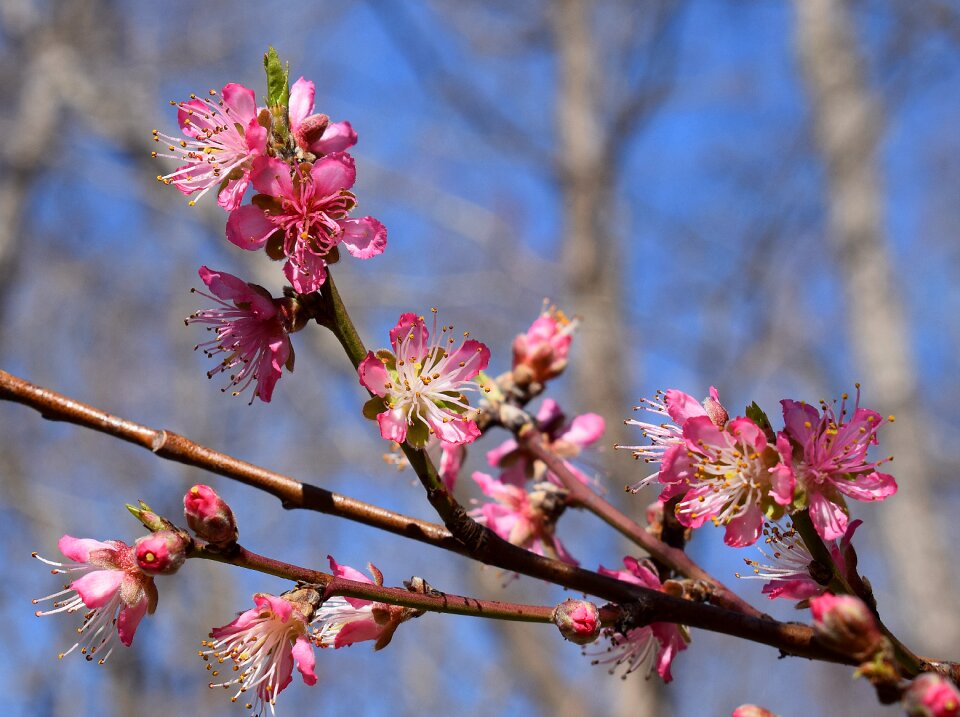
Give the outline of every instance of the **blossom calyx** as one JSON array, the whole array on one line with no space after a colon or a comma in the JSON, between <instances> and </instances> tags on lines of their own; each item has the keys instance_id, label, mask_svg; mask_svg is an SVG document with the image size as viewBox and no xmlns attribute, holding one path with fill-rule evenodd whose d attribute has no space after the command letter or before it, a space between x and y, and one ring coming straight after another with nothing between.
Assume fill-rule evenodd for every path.
<instances>
[{"instance_id":1,"label":"blossom calyx","mask_svg":"<svg viewBox=\"0 0 960 717\"><path fill-rule=\"evenodd\" d=\"M957 717L960 713L960 692L952 682L940 675L933 673L924 673L914 679L904 693L902 703L908 717Z\"/></svg>"},{"instance_id":2,"label":"blossom calyx","mask_svg":"<svg viewBox=\"0 0 960 717\"><path fill-rule=\"evenodd\" d=\"M881 650L885 641L875 617L864 602L856 597L848 595L837 596L828 593L810 598L810 607L814 622L814 629L818 637L827 645L848 654L862 662L866 662Z\"/></svg>"},{"instance_id":3,"label":"blossom calyx","mask_svg":"<svg viewBox=\"0 0 960 717\"><path fill-rule=\"evenodd\" d=\"M136 542L134 548L137 565L147 575L173 574L181 567L192 547L192 539L181 530L162 530L140 538Z\"/></svg>"},{"instance_id":4,"label":"blossom calyx","mask_svg":"<svg viewBox=\"0 0 960 717\"><path fill-rule=\"evenodd\" d=\"M556 606L553 615L553 621L559 629L561 634L565 639L580 645L588 644L597 640L601 631L601 624L599 610L595 604L587 601L570 598Z\"/></svg>"},{"instance_id":5,"label":"blossom calyx","mask_svg":"<svg viewBox=\"0 0 960 717\"><path fill-rule=\"evenodd\" d=\"M196 484L184 495L184 514L188 525L195 534L213 547L224 548L236 542L238 538L238 530L235 517L229 506L211 487L201 484Z\"/></svg>"}]
</instances>

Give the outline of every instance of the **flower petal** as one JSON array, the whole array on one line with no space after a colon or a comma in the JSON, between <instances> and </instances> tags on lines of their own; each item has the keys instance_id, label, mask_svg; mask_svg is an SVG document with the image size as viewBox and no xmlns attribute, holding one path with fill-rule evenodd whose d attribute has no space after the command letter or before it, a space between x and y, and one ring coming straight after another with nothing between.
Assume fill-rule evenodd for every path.
<instances>
[{"instance_id":1,"label":"flower petal","mask_svg":"<svg viewBox=\"0 0 960 717\"><path fill-rule=\"evenodd\" d=\"M121 583L126 573L121 570L97 570L86 574L71 583L70 587L78 594L88 608L97 608L102 607L112 600L120 589Z\"/></svg>"},{"instance_id":2,"label":"flower petal","mask_svg":"<svg viewBox=\"0 0 960 717\"><path fill-rule=\"evenodd\" d=\"M348 219L338 222L343 231L341 242L353 256L360 259L367 259L380 254L385 250L387 239L387 232L383 224L374 218L369 216L358 219Z\"/></svg>"},{"instance_id":3,"label":"flower petal","mask_svg":"<svg viewBox=\"0 0 960 717\"><path fill-rule=\"evenodd\" d=\"M312 113L315 100L315 84L301 76L290 88L288 110L289 123L291 130L296 131L302 121Z\"/></svg>"},{"instance_id":4,"label":"flower petal","mask_svg":"<svg viewBox=\"0 0 960 717\"><path fill-rule=\"evenodd\" d=\"M259 207L251 204L242 206L232 211L229 216L226 227L226 236L229 241L242 249L251 250L257 250L263 247L270 235L276 231L276 227Z\"/></svg>"},{"instance_id":5,"label":"flower petal","mask_svg":"<svg viewBox=\"0 0 960 717\"><path fill-rule=\"evenodd\" d=\"M148 601L145 597L132 606L125 606L119 612L116 625L119 637L123 645L129 647L132 643L137 627L146 613L148 608Z\"/></svg>"},{"instance_id":6,"label":"flower petal","mask_svg":"<svg viewBox=\"0 0 960 717\"><path fill-rule=\"evenodd\" d=\"M317 683L317 677L315 673L315 655L310 640L305 636L301 635L296 640L291 652L297 668L301 674L305 684L312 686Z\"/></svg>"}]
</instances>

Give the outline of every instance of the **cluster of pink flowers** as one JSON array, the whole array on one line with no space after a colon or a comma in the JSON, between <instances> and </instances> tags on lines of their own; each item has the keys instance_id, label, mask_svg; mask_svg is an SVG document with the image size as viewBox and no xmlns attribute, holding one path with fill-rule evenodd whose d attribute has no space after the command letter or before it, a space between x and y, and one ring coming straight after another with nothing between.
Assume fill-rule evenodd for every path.
<instances>
[{"instance_id":1,"label":"cluster of pink flowers","mask_svg":"<svg viewBox=\"0 0 960 717\"><path fill-rule=\"evenodd\" d=\"M632 419L628 423L640 427L650 445L619 446L633 451L635 457L657 465L659 469L632 486L633 491L656 482L661 485L661 501L679 497L675 513L682 524L693 529L709 521L726 527L725 542L732 546L751 545L759 538L764 518L774 519L808 507L813 525L824 541L842 537L847 529L848 511L844 497L862 500L882 500L897 491L893 477L876 470L882 462L868 459L867 449L878 441L876 435L884 420L877 412L859 407L859 390L852 412L844 395L838 407L822 401L819 411L806 403L782 400L784 429L775 435L763 414L730 420L714 388L703 404L675 388L643 402L642 409L669 418L671 422L656 424Z\"/></svg>"},{"instance_id":2,"label":"cluster of pink flowers","mask_svg":"<svg viewBox=\"0 0 960 717\"><path fill-rule=\"evenodd\" d=\"M287 107L258 107L254 91L236 83L225 85L218 99L216 91L178 103L178 121L184 137L179 138L153 131L154 141L166 145L167 153L154 152L154 156L174 159L181 163L174 171L156 178L195 200L214 189L221 207L229 212L225 238L243 250L265 250L270 259L284 259L283 275L298 295L317 292L326 280L328 264L338 261L341 244L354 257L365 259L381 254L386 246L386 228L373 217L352 218L358 200L351 190L356 180L355 160L347 151L358 139L349 122L331 123L326 115L314 113L315 84L301 77L290 89ZM274 299L266 290L224 272L212 272L204 266L199 272L217 307L196 312L186 323L208 323L216 330L216 337L202 345L210 356L223 353L223 361L207 375L230 371L228 384L236 395L255 385L253 395L267 403L284 368L292 370L294 357L288 334L301 327L292 326L283 305L288 299ZM246 192L252 185L255 194L244 204Z\"/></svg>"},{"instance_id":3,"label":"cluster of pink flowers","mask_svg":"<svg viewBox=\"0 0 960 717\"><path fill-rule=\"evenodd\" d=\"M300 587L278 596L261 593L254 595L254 607L241 613L231 623L212 630L200 653L213 679L209 687L237 688L230 700L236 702L244 693L253 693L254 699L245 706L260 715L268 705L273 713L277 697L292 681L294 666L299 671L305 684L314 685L317 681L314 648L340 648L366 641L374 641L374 649L380 650L389 643L400 624L419 613L415 610L357 598L333 597L323 601L315 588ZM361 583L383 585L381 572L371 565L372 581L354 568L340 565L328 555L333 576ZM223 676L221 665L232 663L229 672Z\"/></svg>"}]
</instances>

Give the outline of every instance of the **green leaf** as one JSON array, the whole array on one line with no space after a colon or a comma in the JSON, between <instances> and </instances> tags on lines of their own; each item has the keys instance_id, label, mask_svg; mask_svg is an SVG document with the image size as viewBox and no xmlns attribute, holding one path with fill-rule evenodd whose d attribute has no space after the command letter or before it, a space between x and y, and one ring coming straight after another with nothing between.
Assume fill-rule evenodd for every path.
<instances>
[{"instance_id":1,"label":"green leaf","mask_svg":"<svg viewBox=\"0 0 960 717\"><path fill-rule=\"evenodd\" d=\"M264 57L264 66L267 78L267 102L269 107L287 107L289 103L289 63L284 66L274 48L270 46Z\"/></svg>"},{"instance_id":2,"label":"green leaf","mask_svg":"<svg viewBox=\"0 0 960 717\"><path fill-rule=\"evenodd\" d=\"M770 443L776 443L776 436L771 424L765 412L759 406L755 401L745 408L745 416L758 425L764 433Z\"/></svg>"}]
</instances>

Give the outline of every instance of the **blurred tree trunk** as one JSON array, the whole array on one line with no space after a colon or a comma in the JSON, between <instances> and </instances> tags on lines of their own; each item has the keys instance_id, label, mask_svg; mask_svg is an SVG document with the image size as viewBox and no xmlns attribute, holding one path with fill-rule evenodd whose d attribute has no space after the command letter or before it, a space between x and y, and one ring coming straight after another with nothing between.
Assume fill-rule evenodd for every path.
<instances>
[{"instance_id":1,"label":"blurred tree trunk","mask_svg":"<svg viewBox=\"0 0 960 717\"><path fill-rule=\"evenodd\" d=\"M615 177L606 160L607 137L598 95L603 79L597 56L598 49L592 29L591 3L586 0L558 0L551 10L552 30L557 59L558 84L556 114L559 145L558 173L563 211L562 251L569 309L582 318L577 344L579 353L571 363L577 407L602 414L607 426L604 444L621 443L628 383L624 366L624 342L621 277L619 272L617 239L611 231ZM615 691L611 714L626 717L660 716L658 681L633 678L628 688ZM612 474L610 451L600 454L604 474Z\"/></svg>"},{"instance_id":2,"label":"blurred tree trunk","mask_svg":"<svg viewBox=\"0 0 960 717\"><path fill-rule=\"evenodd\" d=\"M883 209L876 149L882 129L881 109L869 93L846 5L842 0L794 0L799 56L811 101L816 143L827 171L830 236L844 290L851 345L870 395L868 403L897 416L897 424L884 432L883 442L897 458L891 467L898 479L899 491L896 497L883 503L879 513L893 582L904 613L902 622L919 648L945 657L957 654L958 621L955 610L943 598L954 593L947 550L939 526L924 439L927 435L916 397L918 381L904 309L896 287L882 223Z\"/></svg>"}]
</instances>

